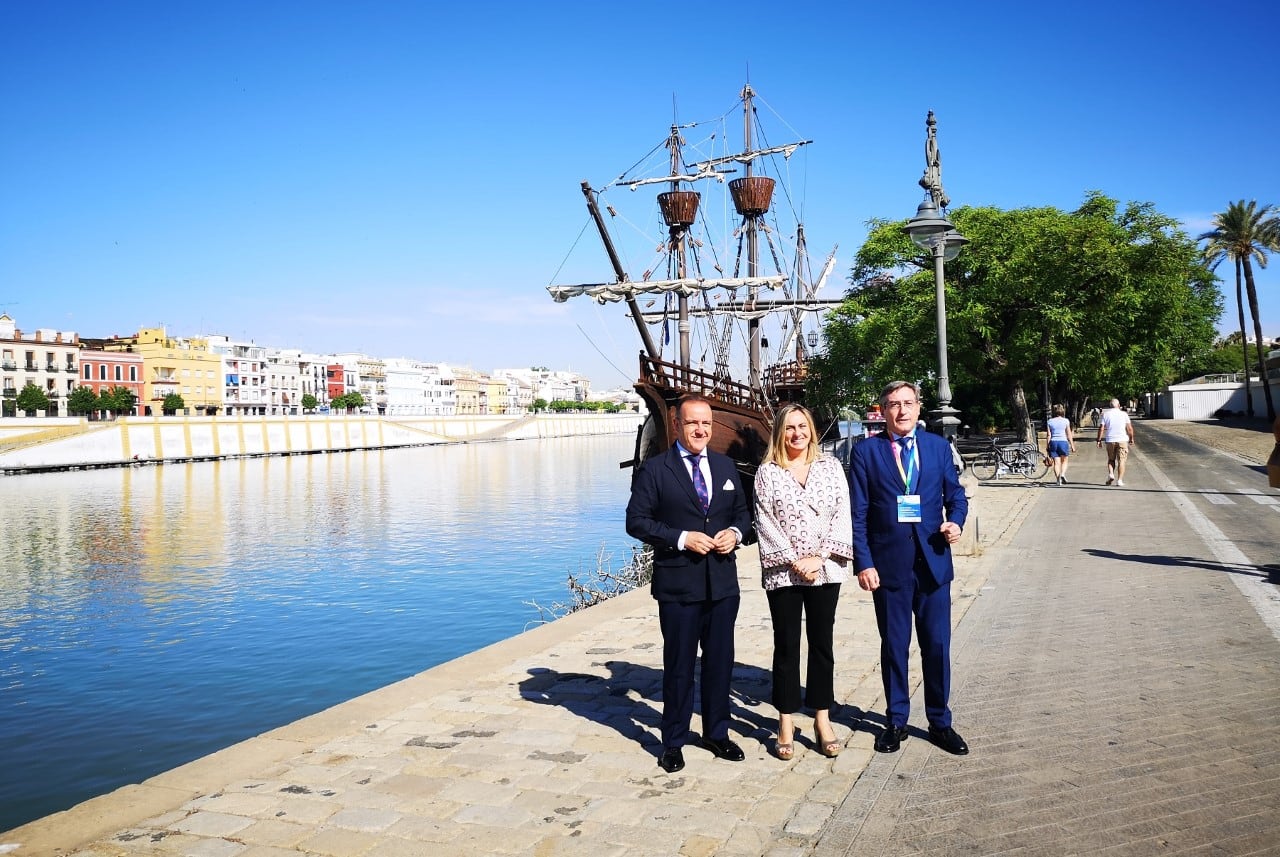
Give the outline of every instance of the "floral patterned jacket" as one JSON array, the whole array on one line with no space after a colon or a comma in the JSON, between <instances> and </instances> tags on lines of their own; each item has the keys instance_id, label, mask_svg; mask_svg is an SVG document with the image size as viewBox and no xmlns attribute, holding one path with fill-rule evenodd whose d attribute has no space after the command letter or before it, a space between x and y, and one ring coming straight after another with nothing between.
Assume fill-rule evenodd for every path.
<instances>
[{"instance_id":1,"label":"floral patterned jacket","mask_svg":"<svg viewBox=\"0 0 1280 857\"><path fill-rule=\"evenodd\" d=\"M811 464L805 486L801 486L787 470L772 462L763 463L756 474L755 493L756 530L758 535L763 587L767 590L794 585L815 585L844 582L849 576L848 565L853 555L851 508L848 482L842 466L833 456L822 456ZM801 557L820 555L824 551L830 554L821 573L811 583L792 573L790 564Z\"/></svg>"}]
</instances>

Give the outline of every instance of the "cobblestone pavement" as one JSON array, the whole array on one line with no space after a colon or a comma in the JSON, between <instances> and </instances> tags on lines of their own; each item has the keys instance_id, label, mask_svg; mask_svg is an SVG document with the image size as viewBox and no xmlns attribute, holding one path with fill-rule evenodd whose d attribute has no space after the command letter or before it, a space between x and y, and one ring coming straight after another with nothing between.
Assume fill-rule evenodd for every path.
<instances>
[{"instance_id":1,"label":"cobblestone pavement","mask_svg":"<svg viewBox=\"0 0 1280 857\"><path fill-rule=\"evenodd\" d=\"M1061 490L1009 479L971 487L976 515L955 584L956 724L975 750L963 760L944 755L922 738L920 717L900 754L877 756L871 746L882 722L877 636L869 596L846 586L837 619L837 731L846 749L833 761L816 752L810 719L800 716L796 758L785 764L768 754L775 712L768 703L771 633L754 551L744 551L734 690L734 730L748 757L735 765L690 747L685 770L668 776L656 766L661 646L654 603L646 592L630 593L67 811L0 835L0 849L19 854L280 857L284 855L716 855L1187 853L1280 853L1280 776L1278 648L1218 572L1102 560L1081 551L1081 545L1104 545L1114 532L1151 555L1167 550L1169 538L1192 540L1165 510L1128 503L1124 491ZM1101 468L1090 444L1081 444L1074 473Z\"/></svg>"},{"instance_id":2,"label":"cobblestone pavement","mask_svg":"<svg viewBox=\"0 0 1280 857\"><path fill-rule=\"evenodd\" d=\"M957 728L970 741L972 755L958 759L935 749L917 729L898 755L876 757L826 824L815 855L1021 855L1280 854L1280 645L1229 577L1251 571L1217 563L1170 503L1131 491L1101 488L1106 457L1091 444L1078 443L1069 489L1046 490L992 570L979 599L957 628L953 701ZM1153 430L1180 433L1258 463L1265 460L1273 444L1272 436L1205 425L1162 421L1136 425L1138 444L1130 463L1130 483L1143 481L1142 437Z\"/></svg>"}]
</instances>

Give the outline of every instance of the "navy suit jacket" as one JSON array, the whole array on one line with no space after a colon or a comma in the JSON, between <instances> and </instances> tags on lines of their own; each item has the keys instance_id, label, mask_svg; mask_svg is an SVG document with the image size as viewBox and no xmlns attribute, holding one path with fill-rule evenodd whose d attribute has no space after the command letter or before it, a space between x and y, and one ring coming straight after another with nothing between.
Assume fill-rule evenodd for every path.
<instances>
[{"instance_id":1,"label":"navy suit jacket","mask_svg":"<svg viewBox=\"0 0 1280 857\"><path fill-rule=\"evenodd\" d=\"M937 584L945 584L954 578L951 550L939 529L945 519L964 527L968 510L967 496L958 479L949 442L940 436L921 431L915 433L920 465L915 493L921 496L921 523L899 523L897 519L897 497L905 492L888 430L864 439L854 447L850 476L855 572L876 567L882 587L894 591L909 583L913 574L917 542Z\"/></svg>"},{"instance_id":2,"label":"navy suit jacket","mask_svg":"<svg viewBox=\"0 0 1280 857\"><path fill-rule=\"evenodd\" d=\"M719 599L739 593L735 553L721 554L714 552L702 555L676 547L683 531L699 531L713 536L722 530L735 526L745 539L751 528L751 510L734 462L722 454L706 451L712 476L710 508L705 514L694 488L687 464L681 458L677 446L673 445L667 452L647 459L634 471L630 498L626 512L626 529L629 534L655 548L651 592L657 601L692 602Z\"/></svg>"}]
</instances>

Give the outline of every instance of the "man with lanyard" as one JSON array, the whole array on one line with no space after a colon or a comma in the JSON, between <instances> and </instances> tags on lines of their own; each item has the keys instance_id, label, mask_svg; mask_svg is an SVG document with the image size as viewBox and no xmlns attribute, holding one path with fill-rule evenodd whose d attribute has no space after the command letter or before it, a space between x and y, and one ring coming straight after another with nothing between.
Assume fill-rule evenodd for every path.
<instances>
[{"instance_id":1,"label":"man with lanyard","mask_svg":"<svg viewBox=\"0 0 1280 857\"><path fill-rule=\"evenodd\" d=\"M951 754L966 755L969 746L953 728L949 706L951 614L950 584L954 577L951 546L959 540L968 512L967 496L959 483L948 441L938 435L915 431L921 404L919 387L907 381L894 381L884 388L879 400L887 416L887 430L855 446L850 473L854 558L859 585L872 593L881 642L881 667L886 706L886 727L874 744L877 752L896 752L906 737L910 706L908 662L913 620L921 654L928 733L934 743Z\"/></svg>"}]
</instances>

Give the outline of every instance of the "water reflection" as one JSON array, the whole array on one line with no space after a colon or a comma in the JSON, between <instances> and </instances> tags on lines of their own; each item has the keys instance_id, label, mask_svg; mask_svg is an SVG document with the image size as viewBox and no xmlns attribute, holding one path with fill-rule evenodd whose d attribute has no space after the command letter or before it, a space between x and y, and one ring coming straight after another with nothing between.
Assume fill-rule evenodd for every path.
<instances>
[{"instance_id":1,"label":"water reflection","mask_svg":"<svg viewBox=\"0 0 1280 857\"><path fill-rule=\"evenodd\" d=\"M526 602L563 600L565 572L593 566L602 544L622 561L630 544L622 524L629 475L617 462L630 456L631 436L464 445L3 477L0 483L0 768L0 831L147 776L512 635L538 617Z\"/></svg>"}]
</instances>

